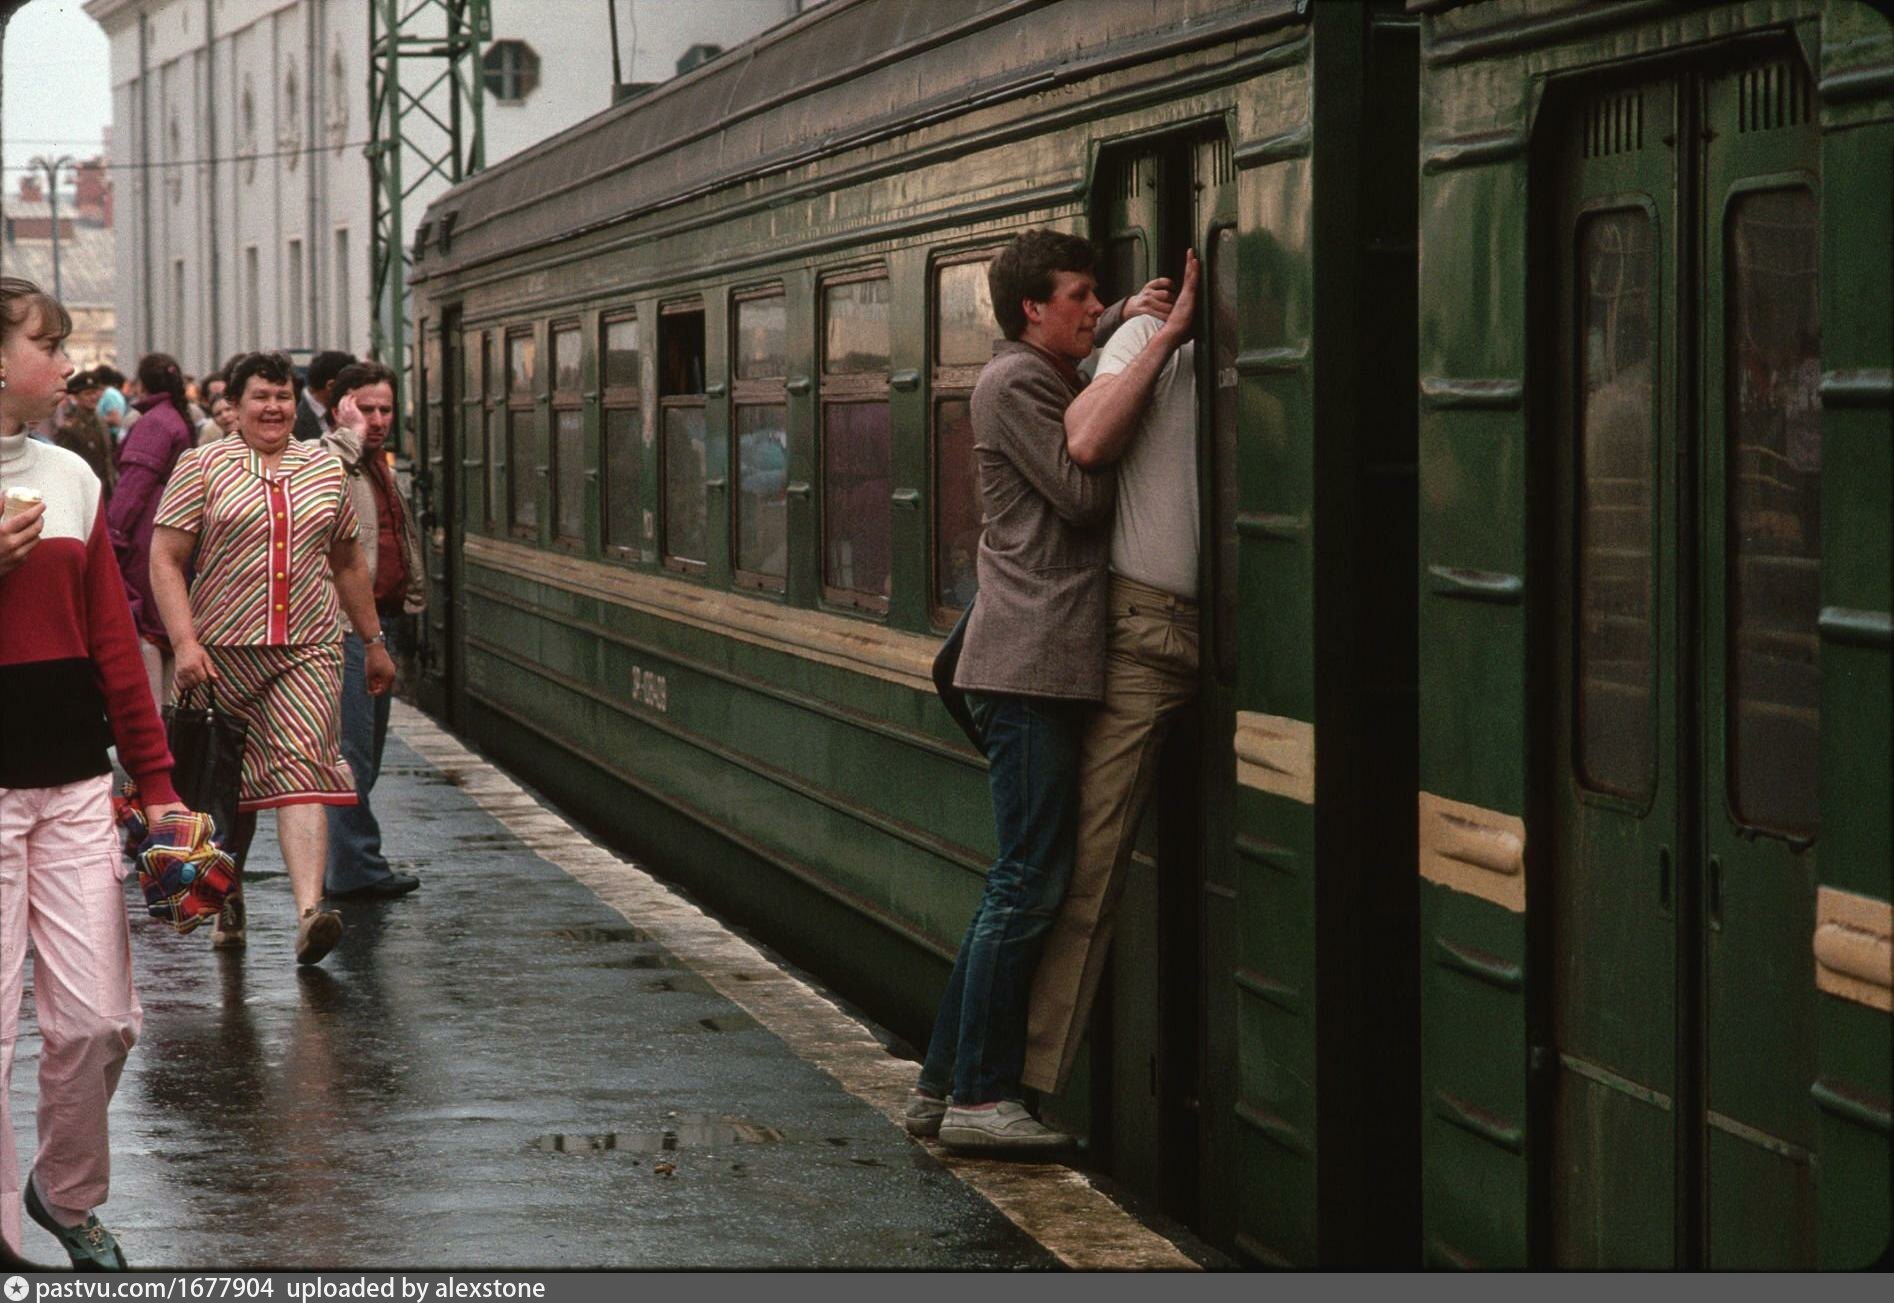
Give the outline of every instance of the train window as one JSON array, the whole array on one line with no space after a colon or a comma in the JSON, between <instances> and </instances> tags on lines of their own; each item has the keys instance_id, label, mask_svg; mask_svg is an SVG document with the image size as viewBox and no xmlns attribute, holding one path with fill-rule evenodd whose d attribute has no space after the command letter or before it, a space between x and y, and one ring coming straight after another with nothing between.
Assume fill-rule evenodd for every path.
<instances>
[{"instance_id":1,"label":"train window","mask_svg":"<svg viewBox=\"0 0 1894 1303\"><path fill-rule=\"evenodd\" d=\"M584 535L584 501L585 469L581 383L582 341L578 322L553 325L550 336L553 365L552 520L554 538L568 545L582 542Z\"/></svg>"},{"instance_id":2,"label":"train window","mask_svg":"<svg viewBox=\"0 0 1894 1303\"><path fill-rule=\"evenodd\" d=\"M485 395L487 358L484 333L477 331L468 331L463 334L462 353L461 429L465 432L467 446L463 454L466 467L475 473L467 479L469 499L468 523L480 520L490 528L492 519L491 498L484 482L490 455L486 446ZM473 489L480 488L478 509L472 507Z\"/></svg>"},{"instance_id":3,"label":"train window","mask_svg":"<svg viewBox=\"0 0 1894 1303\"><path fill-rule=\"evenodd\" d=\"M831 374L865 374L889 370L889 283L885 274L868 278L828 283L824 291L825 346L824 371Z\"/></svg>"},{"instance_id":4,"label":"train window","mask_svg":"<svg viewBox=\"0 0 1894 1303\"><path fill-rule=\"evenodd\" d=\"M490 528L498 529L503 523L506 499L506 443L501 422L505 399L505 371L499 364L498 341L490 335L483 340L483 368L488 386L483 411L488 483L487 506L487 520Z\"/></svg>"},{"instance_id":5,"label":"train window","mask_svg":"<svg viewBox=\"0 0 1894 1303\"><path fill-rule=\"evenodd\" d=\"M970 394L1000 334L993 313L988 275L995 251L985 250L938 264L934 280L935 341L931 391L932 477L932 606L935 623L945 626L971 601L977 584L975 566L982 523L970 417Z\"/></svg>"},{"instance_id":6,"label":"train window","mask_svg":"<svg viewBox=\"0 0 1894 1303\"><path fill-rule=\"evenodd\" d=\"M982 254L977 260L952 263L939 267L936 279L936 364L940 366L981 366L991 357L995 341L1000 337L992 305L988 275L991 265L991 254Z\"/></svg>"},{"instance_id":7,"label":"train window","mask_svg":"<svg viewBox=\"0 0 1894 1303\"><path fill-rule=\"evenodd\" d=\"M641 495L643 452L643 403L639 322L634 316L606 319L603 325L602 447L603 479L601 517L605 548L620 555L634 554L641 544Z\"/></svg>"},{"instance_id":8,"label":"train window","mask_svg":"<svg viewBox=\"0 0 1894 1303\"><path fill-rule=\"evenodd\" d=\"M1655 784L1653 649L1653 464L1657 343L1652 299L1656 257L1651 218L1640 208L1588 214L1578 232L1577 293L1580 384L1577 527L1576 764L1587 787L1637 800L1649 799Z\"/></svg>"},{"instance_id":9,"label":"train window","mask_svg":"<svg viewBox=\"0 0 1894 1303\"><path fill-rule=\"evenodd\" d=\"M570 323L552 327L552 351L554 367L554 385L555 397L565 393L576 400L581 384L582 343L578 323Z\"/></svg>"},{"instance_id":10,"label":"train window","mask_svg":"<svg viewBox=\"0 0 1894 1303\"><path fill-rule=\"evenodd\" d=\"M891 581L892 515L892 456L889 411L889 284L885 273L824 283L823 292L824 382L822 392L821 462L824 596L830 601L877 612L887 611Z\"/></svg>"},{"instance_id":11,"label":"train window","mask_svg":"<svg viewBox=\"0 0 1894 1303\"><path fill-rule=\"evenodd\" d=\"M705 347L704 311L700 300L664 306L659 323L659 347L663 532L662 549L664 564L675 569L699 571L707 559L708 479L706 424L704 405Z\"/></svg>"},{"instance_id":12,"label":"train window","mask_svg":"<svg viewBox=\"0 0 1894 1303\"><path fill-rule=\"evenodd\" d=\"M737 380L780 378L785 375L785 302L783 293L778 290L766 294L739 299L735 305L735 326L732 332L734 373Z\"/></svg>"},{"instance_id":13,"label":"train window","mask_svg":"<svg viewBox=\"0 0 1894 1303\"><path fill-rule=\"evenodd\" d=\"M1820 511L1821 435L1817 204L1811 191L1798 188L1745 194L1733 205L1727 227L1728 349L1729 672L1726 680L1732 808L1745 824L1798 837L1813 837L1817 831L1820 687L1817 620L1820 603Z\"/></svg>"},{"instance_id":14,"label":"train window","mask_svg":"<svg viewBox=\"0 0 1894 1303\"><path fill-rule=\"evenodd\" d=\"M506 460L507 522L511 531L524 535L536 533L538 524L537 474L544 463L543 436L534 388L537 372L536 342L530 328L507 334Z\"/></svg>"},{"instance_id":15,"label":"train window","mask_svg":"<svg viewBox=\"0 0 1894 1303\"><path fill-rule=\"evenodd\" d=\"M787 578L787 481L785 299L779 288L737 298L733 306L732 351L736 486L733 551L735 581L742 586L782 592Z\"/></svg>"},{"instance_id":16,"label":"train window","mask_svg":"<svg viewBox=\"0 0 1894 1303\"><path fill-rule=\"evenodd\" d=\"M943 611L958 611L972 601L977 586L976 559L982 525L969 399L964 397L938 399L934 406L935 468L935 605Z\"/></svg>"}]
</instances>

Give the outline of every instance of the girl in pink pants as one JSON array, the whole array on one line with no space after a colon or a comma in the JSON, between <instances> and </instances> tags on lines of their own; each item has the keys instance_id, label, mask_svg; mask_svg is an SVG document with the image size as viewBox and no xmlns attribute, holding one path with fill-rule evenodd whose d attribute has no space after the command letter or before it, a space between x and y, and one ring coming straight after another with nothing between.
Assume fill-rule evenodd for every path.
<instances>
[{"instance_id":1,"label":"girl in pink pants","mask_svg":"<svg viewBox=\"0 0 1894 1303\"><path fill-rule=\"evenodd\" d=\"M81 1269L124 1270L124 1255L92 1210L106 1200L109 1180L108 1105L143 1017L132 987L124 873L111 808L111 744L146 795L148 819L181 809L170 781L172 762L150 691L118 569L104 524L99 480L78 455L26 438L23 427L52 413L72 367L62 347L72 323L62 307L30 282L0 276L0 536L0 1227L8 1254L20 1247L22 1207L56 1237ZM18 1037L28 941L35 951L35 1006L41 1039L37 1154L23 1189L7 1089Z\"/></svg>"}]
</instances>

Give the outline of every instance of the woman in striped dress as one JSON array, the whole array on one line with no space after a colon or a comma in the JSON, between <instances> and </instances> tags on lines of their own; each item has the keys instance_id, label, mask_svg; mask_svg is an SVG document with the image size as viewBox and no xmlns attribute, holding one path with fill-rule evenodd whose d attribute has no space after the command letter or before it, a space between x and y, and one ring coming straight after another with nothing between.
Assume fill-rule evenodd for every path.
<instances>
[{"instance_id":1,"label":"woman in striped dress","mask_svg":"<svg viewBox=\"0 0 1894 1303\"><path fill-rule=\"evenodd\" d=\"M294 441L295 404L290 360L280 352L251 353L235 364L228 389L239 409L238 436L188 451L179 459L158 510L151 552L151 585L176 655L176 688L181 693L207 681L216 684L218 704L247 721L249 733L242 769L238 824L229 847L241 863L255 832L257 811L276 809L279 839L299 915L296 961L313 965L330 951L342 935L341 918L321 901L328 831L324 806L356 803L355 784L338 746L344 612L367 647L365 673L370 694L388 692L396 671L387 653L340 461L314 444ZM245 921L241 893L235 893L213 932L213 945L242 945ZM196 576L187 593L185 570L194 563Z\"/></svg>"}]
</instances>

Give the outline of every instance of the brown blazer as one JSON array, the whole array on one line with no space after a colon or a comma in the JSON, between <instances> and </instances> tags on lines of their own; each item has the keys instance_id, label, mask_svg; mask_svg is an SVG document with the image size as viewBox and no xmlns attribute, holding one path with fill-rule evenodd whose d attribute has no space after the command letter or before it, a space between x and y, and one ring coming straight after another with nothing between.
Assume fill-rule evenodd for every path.
<instances>
[{"instance_id":1,"label":"brown blazer","mask_svg":"<svg viewBox=\"0 0 1894 1303\"><path fill-rule=\"evenodd\" d=\"M1067 456L1063 418L1080 385L1031 345L1010 341L998 343L972 394L971 411L984 524L977 557L978 590L953 683L962 690L1085 700L1102 700L1106 657L1109 535L1115 501L1115 471L1084 471Z\"/></svg>"}]
</instances>

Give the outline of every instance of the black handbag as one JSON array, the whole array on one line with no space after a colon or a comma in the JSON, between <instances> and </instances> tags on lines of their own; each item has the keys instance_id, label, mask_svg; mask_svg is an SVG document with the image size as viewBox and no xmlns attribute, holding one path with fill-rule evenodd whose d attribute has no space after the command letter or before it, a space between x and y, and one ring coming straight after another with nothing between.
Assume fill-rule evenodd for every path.
<instances>
[{"instance_id":1,"label":"black handbag","mask_svg":"<svg viewBox=\"0 0 1894 1303\"><path fill-rule=\"evenodd\" d=\"M249 726L244 720L217 707L215 686L208 682L202 685L207 704L201 708L193 704L198 689L187 689L176 704L164 708L168 739L174 762L173 783L181 801L192 810L210 815L214 822L213 841L222 846L235 831L243 760Z\"/></svg>"},{"instance_id":2,"label":"black handbag","mask_svg":"<svg viewBox=\"0 0 1894 1303\"><path fill-rule=\"evenodd\" d=\"M972 742L976 750L984 753L984 738L974 718L965 694L953 682L973 608L970 602L943 643L932 664L932 678L938 695L948 713Z\"/></svg>"}]
</instances>

